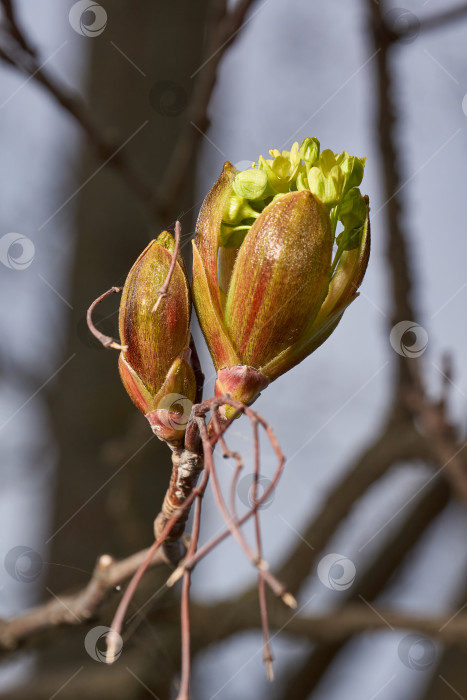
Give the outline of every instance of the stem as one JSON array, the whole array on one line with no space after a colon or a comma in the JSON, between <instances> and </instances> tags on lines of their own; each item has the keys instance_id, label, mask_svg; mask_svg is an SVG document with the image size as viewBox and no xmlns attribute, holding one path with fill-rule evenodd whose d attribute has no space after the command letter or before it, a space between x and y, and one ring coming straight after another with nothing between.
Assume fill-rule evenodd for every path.
<instances>
[{"instance_id":1,"label":"stem","mask_svg":"<svg viewBox=\"0 0 467 700\"><path fill-rule=\"evenodd\" d=\"M263 658L266 668L268 680L272 682L274 679L273 663L273 658L270 646L269 633L269 625L264 576L262 571L258 571L258 592L261 620L264 644L263 647ZM257 498L257 489L260 472L260 462L259 445L258 424L256 420L252 423L254 439L254 472L253 491L252 495L253 499L253 505L256 507L254 515L255 533L257 549L257 554L260 559L263 555L261 534Z\"/></svg>"},{"instance_id":2,"label":"stem","mask_svg":"<svg viewBox=\"0 0 467 700\"><path fill-rule=\"evenodd\" d=\"M189 700L189 692L191 669L190 619L189 600L189 594L191 583L191 571L186 571L184 576L181 599L181 621L182 655L181 678L180 689L176 700ZM199 536L203 493L200 493L196 500L192 536L188 552L192 555L196 550Z\"/></svg>"},{"instance_id":3,"label":"stem","mask_svg":"<svg viewBox=\"0 0 467 700\"><path fill-rule=\"evenodd\" d=\"M203 468L203 458L198 454L185 450L173 450L172 457L173 465L171 479L159 514L155 520L154 525L155 539L159 539L166 524L172 517L176 513L183 507L183 511L179 516L176 524L172 529L164 544L164 550L167 557L175 566L185 554L183 545L180 540L185 528L186 522L189 516L189 508L185 507L187 500L192 494L197 482L199 475Z\"/></svg>"},{"instance_id":4,"label":"stem","mask_svg":"<svg viewBox=\"0 0 467 700\"><path fill-rule=\"evenodd\" d=\"M228 527L230 532L241 548L247 557L256 568L262 572L265 580L276 595L282 599L286 604L292 607L296 607L296 602L286 590L284 585L275 578L267 569L267 564L262 559L258 558L248 544L240 529L238 520L231 515L226 507L218 481L213 458L212 452L205 424L201 418L197 418L203 445L206 468L209 470L212 480L214 496L219 509Z\"/></svg>"},{"instance_id":5,"label":"stem","mask_svg":"<svg viewBox=\"0 0 467 700\"><path fill-rule=\"evenodd\" d=\"M105 348L110 348L125 351L129 348L125 345L121 345L111 337L100 332L95 326L92 320L92 314L96 307L105 299L113 293L120 293L124 287L113 287L105 292L92 302L87 312L87 324L90 331Z\"/></svg>"},{"instance_id":6,"label":"stem","mask_svg":"<svg viewBox=\"0 0 467 700\"><path fill-rule=\"evenodd\" d=\"M156 540L150 548L146 557L134 575L118 607L110 627L110 631L107 638L107 663L112 663L115 659L115 652L117 647L117 643L122 627L123 621L130 603L140 581L153 557L156 552L165 542L180 519L190 507L196 497L203 494L209 478L209 472L205 471L199 487L193 489L186 499L172 514L161 527L159 535Z\"/></svg>"}]
</instances>

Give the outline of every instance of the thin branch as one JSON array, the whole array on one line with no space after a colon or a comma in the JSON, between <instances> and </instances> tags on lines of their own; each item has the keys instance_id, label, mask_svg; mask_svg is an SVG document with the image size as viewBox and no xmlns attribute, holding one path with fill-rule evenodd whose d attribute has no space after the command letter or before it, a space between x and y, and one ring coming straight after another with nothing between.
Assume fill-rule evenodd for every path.
<instances>
[{"instance_id":1,"label":"thin branch","mask_svg":"<svg viewBox=\"0 0 467 700\"><path fill-rule=\"evenodd\" d=\"M423 383L420 360L415 358L410 360L409 366L413 380L413 386L407 389L406 396L407 405L419 420L423 432L437 462L444 469L452 487L453 491L462 502L467 503L467 443L459 438L458 432L447 416L447 405L449 381L449 375L444 374L441 397L440 401L433 401L428 397Z\"/></svg>"},{"instance_id":2,"label":"thin branch","mask_svg":"<svg viewBox=\"0 0 467 700\"><path fill-rule=\"evenodd\" d=\"M382 210L387 231L386 254L390 273L392 306L389 319L390 327L403 320L416 320L419 315L415 305L413 290L415 275L410 255L410 249L406 233L403 227L405 201L402 195L402 182L399 150L396 146L394 132L397 116L397 111L394 102L393 76L389 66L388 57L392 42L392 35L383 18L383 8L372 0L367 0L373 45L378 51L376 58L377 75L375 81L375 135L381 158L380 164L383 183L383 196L384 202ZM398 356L398 381L394 383L394 401L400 400L398 393L401 386L410 383L405 357Z\"/></svg>"},{"instance_id":3,"label":"thin branch","mask_svg":"<svg viewBox=\"0 0 467 700\"><path fill-rule=\"evenodd\" d=\"M258 592L261 620L263 635L263 658L266 668L268 680L272 682L274 679L273 662L273 658L270 646L269 631L269 624L265 586L265 580L262 571L258 571ZM257 507L258 483L260 472L260 461L259 444L258 425L256 421L253 423L254 443L254 477L252 489L252 497L253 505ZM258 559L262 559L263 555L262 550L262 543L259 514L256 508L254 516L255 533ZM236 512L235 517L237 518Z\"/></svg>"},{"instance_id":4,"label":"thin branch","mask_svg":"<svg viewBox=\"0 0 467 700\"><path fill-rule=\"evenodd\" d=\"M206 46L200 66L192 77L196 79L195 86L187 113L186 121L173 151L173 155L164 175L159 193L160 208L164 213L169 211L173 202L177 202L183 190L186 174L190 171L196 150L203 135L209 127L208 109L212 94L217 81L217 75L218 67L226 51L238 36L247 13L255 0L240 0L233 9L229 11L226 2L222 8L223 13L218 15L215 22L211 22L211 29L207 38Z\"/></svg>"},{"instance_id":5,"label":"thin branch","mask_svg":"<svg viewBox=\"0 0 467 700\"><path fill-rule=\"evenodd\" d=\"M205 471L200 485L192 490L185 500L180 504L178 508L173 510L171 516L166 519L154 543L149 549L146 557L135 572L114 616L107 639L107 652L106 661L111 664L114 660L119 638L123 623L128 607L139 584L153 556L160 550L165 542L172 534L174 529L185 512L188 512L193 502L198 496L202 495L209 479L209 472ZM165 559L167 556L166 552L162 549Z\"/></svg>"},{"instance_id":6,"label":"thin branch","mask_svg":"<svg viewBox=\"0 0 467 700\"><path fill-rule=\"evenodd\" d=\"M272 681L274 677L273 666L273 659L270 647L268 614L266 596L265 581L262 569L258 569L258 592L263 639L263 658L266 668L268 680ZM253 506L256 506L254 513L254 521L257 552L256 555L259 562L263 559L262 545L257 495L258 480L260 475L259 440L258 424L255 419L252 423L254 450L254 469L252 489L252 498ZM235 471L231 482L229 503L231 512L235 521L239 521L236 505L238 480L243 469L243 459L239 453L229 449L224 439L222 437L219 441L223 450L223 457L235 459L236 463ZM218 409L213 411L213 419L218 425Z\"/></svg>"},{"instance_id":7,"label":"thin branch","mask_svg":"<svg viewBox=\"0 0 467 700\"><path fill-rule=\"evenodd\" d=\"M173 465L171 479L160 512L154 521L154 532L156 540L160 538L167 524L176 515L176 520L164 544L164 548L166 555L175 566L185 554L185 548L181 543L180 539L183 534L190 510L191 505L194 500L192 495L197 483L200 474L204 466L204 461L201 453L193 453L186 449L172 452L172 459ZM200 486L204 491L205 483L204 476Z\"/></svg>"},{"instance_id":8,"label":"thin branch","mask_svg":"<svg viewBox=\"0 0 467 700\"><path fill-rule=\"evenodd\" d=\"M4 42L0 47L0 59L15 67L42 85L50 96L69 114L84 131L99 161L108 164L120 175L148 215L152 224L155 217L166 221L178 201L187 179L191 174L191 166L202 136L209 124L207 113L212 93L216 83L218 66L226 51L238 35L248 11L254 0L242 0L230 11L225 7L217 22L212 23L201 65L197 73L195 85L188 109L186 122L180 134L158 191L154 194L154 186L145 180L120 150L120 145L107 138L95 122L90 111L82 99L74 94L43 67L24 31L15 19L13 0L1 0L7 16L4 28L12 40L12 46Z\"/></svg>"},{"instance_id":9,"label":"thin branch","mask_svg":"<svg viewBox=\"0 0 467 700\"><path fill-rule=\"evenodd\" d=\"M91 578L86 587L74 594L54 598L46 603L8 620L0 620L0 648L4 650L10 650L15 648L24 640L40 631L61 625L75 625L84 623L96 615L100 607L107 599L110 593L132 575L148 557L151 549L145 549L121 561L115 561L111 556L106 554L99 557ZM150 555L148 566L152 566L169 563L163 551L160 550Z\"/></svg>"},{"instance_id":10,"label":"thin branch","mask_svg":"<svg viewBox=\"0 0 467 700\"><path fill-rule=\"evenodd\" d=\"M360 497L393 466L401 462L406 462L416 459L430 460L431 453L423 438L411 423L392 418L383 427L379 436L357 456L346 471L344 477L331 489L320 510L302 531L302 538L288 554L279 569L279 577L287 580L292 593L296 594L307 578L317 558L339 526L344 520Z\"/></svg>"},{"instance_id":11,"label":"thin branch","mask_svg":"<svg viewBox=\"0 0 467 700\"><path fill-rule=\"evenodd\" d=\"M186 571L183 580L181 599L181 618L182 656L181 679L180 688L177 700L189 700L189 694L191 670L191 645L190 622L190 601L189 596L191 581L191 571ZM193 527L190 544L188 550L188 556L193 555L197 548L201 522L202 492L197 496L195 507Z\"/></svg>"},{"instance_id":12,"label":"thin branch","mask_svg":"<svg viewBox=\"0 0 467 700\"><path fill-rule=\"evenodd\" d=\"M206 428L204 423L201 418L197 418L204 450L205 467L209 472L212 480L214 497L217 505L227 525L230 532L241 548L245 555L258 570L261 570L266 581L275 595L281 598L285 604L291 607L296 607L296 601L286 589L284 585L273 576L267 569L267 565L265 561L258 558L248 544L240 528L239 524L226 508L217 477L214 461ZM252 508L257 511L257 505Z\"/></svg>"},{"instance_id":13,"label":"thin branch","mask_svg":"<svg viewBox=\"0 0 467 700\"><path fill-rule=\"evenodd\" d=\"M287 625L287 633L303 637L315 642L326 643L336 642L369 631L394 629L403 630L413 630L448 645L464 645L467 641L467 614L461 613L454 617L452 612L437 616L411 615L404 612L376 607L370 608L363 604L349 604L333 612L308 618L297 616L287 622L286 616L276 609L271 621L274 627L279 628L283 625Z\"/></svg>"},{"instance_id":14,"label":"thin branch","mask_svg":"<svg viewBox=\"0 0 467 700\"><path fill-rule=\"evenodd\" d=\"M341 603L360 602L362 598L368 601L374 601L382 592L409 555L412 549L420 540L426 529L444 509L449 501L449 488L446 482L438 478L431 482L406 517L397 522L396 529L377 551L376 557L364 571L360 573L347 593L341 593L338 599L345 598ZM347 640L317 645L305 657L298 668L293 669L283 682L281 691L278 697L288 698L293 695L294 700L307 700L318 684L323 675L340 652Z\"/></svg>"},{"instance_id":15,"label":"thin branch","mask_svg":"<svg viewBox=\"0 0 467 700\"><path fill-rule=\"evenodd\" d=\"M254 515L255 511L267 500L275 488L282 474L285 462L285 458L281 450L271 426L256 412L243 404L228 397L224 396L207 400L193 409L195 419L206 414L210 410L214 413L217 407L224 405L229 405L237 409L237 413L244 413L247 417L256 419L263 427L278 459L278 463L274 474L268 487L257 501L257 505L249 509L238 521L237 525L241 526ZM193 568L199 560L205 556L221 542L231 534L230 526L203 545L193 556L185 558L167 581L167 586L172 586L182 577L185 570ZM234 419L233 417L224 422L215 430L215 420L210 422L207 429L212 428L212 435L210 439L211 448L219 441Z\"/></svg>"}]
</instances>

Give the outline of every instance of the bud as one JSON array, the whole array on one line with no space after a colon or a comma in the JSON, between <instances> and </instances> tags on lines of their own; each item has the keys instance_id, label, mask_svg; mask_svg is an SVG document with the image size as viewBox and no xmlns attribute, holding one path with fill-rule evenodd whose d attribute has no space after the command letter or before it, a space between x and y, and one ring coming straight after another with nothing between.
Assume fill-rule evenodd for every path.
<instances>
[{"instance_id":1,"label":"bud","mask_svg":"<svg viewBox=\"0 0 467 700\"><path fill-rule=\"evenodd\" d=\"M177 260L167 293L154 310L157 293L167 277L174 251L174 239L165 230L158 238L150 243L135 262L128 275L123 289L120 307L119 324L121 344L127 347L119 356L119 369L121 378L127 392L139 410L144 413L156 435L169 443L178 444L183 438L186 420L186 403L194 400L196 387L194 374L190 364L189 333L190 313L190 293L185 270L181 258Z\"/></svg>"},{"instance_id":2,"label":"bud","mask_svg":"<svg viewBox=\"0 0 467 700\"><path fill-rule=\"evenodd\" d=\"M368 198L362 196L358 187L362 181L365 159L321 150L317 138L306 138L300 147L295 142L290 151L271 150L269 160L259 156L258 165L239 173L229 162L225 164L221 175L205 199L199 215L193 249L193 297L198 317L217 371L216 395L227 393L245 403L251 403L269 383L298 363L323 343L336 327L345 310L356 297L367 266L370 243Z\"/></svg>"}]
</instances>

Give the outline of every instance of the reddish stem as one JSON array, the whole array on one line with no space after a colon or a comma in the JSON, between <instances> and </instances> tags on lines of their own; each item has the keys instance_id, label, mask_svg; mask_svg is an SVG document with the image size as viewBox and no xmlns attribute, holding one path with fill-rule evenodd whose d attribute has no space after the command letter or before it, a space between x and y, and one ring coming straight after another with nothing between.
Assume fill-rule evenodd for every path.
<instances>
[{"instance_id":1,"label":"reddish stem","mask_svg":"<svg viewBox=\"0 0 467 700\"><path fill-rule=\"evenodd\" d=\"M172 529L185 509L189 508L197 496L202 496L206 487L209 477L209 472L205 470L203 477L199 486L195 488L165 525L159 537L149 549L146 558L138 568L131 580L122 598L112 621L109 633L107 639L107 662L111 663L115 660L114 655L116 644L122 628L123 621L130 603L139 583L155 553L162 545L169 535Z\"/></svg>"},{"instance_id":2,"label":"reddish stem","mask_svg":"<svg viewBox=\"0 0 467 700\"><path fill-rule=\"evenodd\" d=\"M105 299L113 293L120 293L124 287L113 287L94 300L87 311L86 319L88 327L91 332L102 345L106 348L110 348L125 351L127 350L127 346L123 346L121 345L111 337L100 332L95 326L92 320L92 314L96 307Z\"/></svg>"},{"instance_id":3,"label":"reddish stem","mask_svg":"<svg viewBox=\"0 0 467 700\"><path fill-rule=\"evenodd\" d=\"M276 579L269 571L264 569L266 563L259 559L249 546L239 526L238 521L231 515L226 507L219 485L216 472L210 443L205 424L202 418L197 418L204 450L205 467L210 473L212 480L214 496L218 507L228 527L230 532L241 548L249 560L259 569L263 571L264 578L275 594L283 599L288 604L290 597L283 584Z\"/></svg>"}]
</instances>

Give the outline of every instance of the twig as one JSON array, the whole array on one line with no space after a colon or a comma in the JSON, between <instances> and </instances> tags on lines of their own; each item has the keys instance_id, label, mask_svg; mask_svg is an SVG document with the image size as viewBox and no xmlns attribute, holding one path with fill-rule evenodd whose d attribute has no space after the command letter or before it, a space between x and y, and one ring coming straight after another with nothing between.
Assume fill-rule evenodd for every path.
<instances>
[{"instance_id":1,"label":"twig","mask_svg":"<svg viewBox=\"0 0 467 700\"><path fill-rule=\"evenodd\" d=\"M16 18L16 11L13 2L10 0L1 0L1 4L3 8L9 31L12 36L19 44L23 49L35 57L36 51L27 43L25 38L18 26Z\"/></svg>"},{"instance_id":2,"label":"twig","mask_svg":"<svg viewBox=\"0 0 467 700\"><path fill-rule=\"evenodd\" d=\"M223 405L230 405L240 413L245 413L248 417L253 416L262 425L275 452L278 459L278 465L269 485L257 502L257 508L253 507L244 514L238 521L238 526L242 525L254 515L255 510L261 506L269 497L275 488L282 474L285 462L285 458L276 439L274 432L267 422L256 412L243 404L228 397L224 396L204 401L201 405L194 408L194 416L203 416L210 410L214 411L216 407ZM202 546L193 556L183 560L167 581L168 586L174 585L182 576L186 569L192 569L200 559L204 557L222 541L231 534L230 527L226 529ZM226 431L235 418L231 418L223 423L210 439L211 447L215 444ZM213 425L212 421L209 425Z\"/></svg>"},{"instance_id":3,"label":"twig","mask_svg":"<svg viewBox=\"0 0 467 700\"><path fill-rule=\"evenodd\" d=\"M265 583L263 572L260 568L258 571L258 592L263 638L263 659L265 663L268 680L272 681L274 678L273 665L272 666L273 658L270 648L269 635L269 627ZM257 495L258 480L260 473L258 424L256 420L252 420L252 424L254 448L254 470L252 490L252 501L255 508L254 515L255 534L257 550L257 557L259 561L263 558ZM235 521L238 522L238 515L236 505L236 497L238 481L243 467L243 461L241 456L238 452L230 450L222 437L220 441L223 449L223 456L231 458L236 460L236 468L232 479L230 491L230 509ZM213 420L217 421L218 408L213 411Z\"/></svg>"},{"instance_id":4,"label":"twig","mask_svg":"<svg viewBox=\"0 0 467 700\"><path fill-rule=\"evenodd\" d=\"M191 172L191 164L203 134L209 124L207 112L214 87L216 83L218 66L226 51L238 35L246 14L254 0L241 0L230 12L226 6L217 22L212 23L200 69L197 73L195 87L187 111L187 119L173 150L171 159L161 180L162 185L155 194L153 185L145 180L120 150L120 146L104 136L83 100L72 93L42 66L24 31L16 22L13 0L1 0L8 17L4 27L12 39L12 46L2 45L0 49L0 59L15 67L42 85L48 93L76 122L85 132L99 161L109 164L121 176L149 216L152 224L155 217L166 221L179 199L185 183Z\"/></svg>"},{"instance_id":5,"label":"twig","mask_svg":"<svg viewBox=\"0 0 467 700\"><path fill-rule=\"evenodd\" d=\"M206 46L200 66L192 76L196 81L190 104L188 108L186 121L175 146L171 160L161 181L162 183L159 193L160 210L164 214L168 213L172 202L177 202L183 189L186 175L192 169L192 162L199 142L209 126L208 109L212 93L216 84L218 67L226 51L238 35L248 11L253 4L255 0L240 0L233 9L229 11L227 3L223 3L223 13L216 17L216 21L211 23L211 29L207 36Z\"/></svg>"},{"instance_id":6,"label":"twig","mask_svg":"<svg viewBox=\"0 0 467 700\"><path fill-rule=\"evenodd\" d=\"M467 443L462 443L459 439L456 428L451 423L447 415L447 406L449 379L449 375L443 375L441 397L439 401L431 401L427 395L423 384L420 361L414 358L409 361L409 367L413 380L413 386L407 389L405 396L409 408L419 420L426 439L432 451L436 462L444 469L455 494L462 502L467 503Z\"/></svg>"},{"instance_id":7,"label":"twig","mask_svg":"<svg viewBox=\"0 0 467 700\"><path fill-rule=\"evenodd\" d=\"M190 627L190 607L189 594L191 582L191 571L186 571L184 575L181 599L181 626L182 648L181 680L179 693L176 700L188 700L189 696L189 692L191 669L191 650ZM197 497L195 507L193 527L190 544L188 550L188 555L193 555L196 550L198 542L201 522L202 492Z\"/></svg>"},{"instance_id":8,"label":"twig","mask_svg":"<svg viewBox=\"0 0 467 700\"><path fill-rule=\"evenodd\" d=\"M263 635L263 658L266 668L268 680L272 682L274 679L273 662L273 658L270 646L269 633L269 624L265 588L265 580L262 572L258 571L258 592ZM259 442L258 427L257 420L252 423L254 438L254 476L252 492L253 505L257 507L257 493L258 481L260 473L260 465ZM258 558L262 558L262 545L259 515L257 508L254 515L255 532Z\"/></svg>"},{"instance_id":9,"label":"twig","mask_svg":"<svg viewBox=\"0 0 467 700\"><path fill-rule=\"evenodd\" d=\"M128 350L128 346L120 344L111 337L100 332L95 326L92 320L92 314L96 307L105 299L113 293L120 293L124 287L113 287L94 300L88 309L86 317L88 327L91 332L102 345L106 348L110 348L124 351Z\"/></svg>"},{"instance_id":10,"label":"twig","mask_svg":"<svg viewBox=\"0 0 467 700\"><path fill-rule=\"evenodd\" d=\"M282 599L285 604L291 607L296 607L296 602L292 595L288 592L283 584L271 574L267 568L267 563L262 559L257 557L248 544L240 528L239 523L226 507L218 481L211 447L205 424L201 418L197 418L204 450L205 468L209 470L213 486L213 491L216 503L232 535L253 565L260 571L273 592ZM253 512L258 509L258 504L253 504Z\"/></svg>"},{"instance_id":11,"label":"twig","mask_svg":"<svg viewBox=\"0 0 467 700\"><path fill-rule=\"evenodd\" d=\"M438 477L431 481L406 517L399 520L395 531L391 532L390 538L379 547L375 558L365 570L361 572L347 593L341 592L338 599L345 598L342 604L364 600L374 603L406 558L423 535L426 529L445 508L449 500L449 488L446 482ZM282 691L277 697L289 698L292 694L295 700L308 700L325 672L340 652L347 640L343 639L335 642L324 642L319 645L315 645L302 661L300 666L291 669L282 685Z\"/></svg>"},{"instance_id":12,"label":"twig","mask_svg":"<svg viewBox=\"0 0 467 700\"><path fill-rule=\"evenodd\" d=\"M216 412L221 405L229 404L238 410L247 414L256 424L260 422L267 431L270 439L279 456L278 477L282 469L283 457L273 433L264 419L243 404L228 397L218 397L204 402L192 410L199 430L203 449L203 456L190 453L185 450L173 451L173 469L171 483L166 495L161 512L155 522L156 539L149 551L148 555L134 575L116 611L107 640L108 651L106 659L108 663L113 663L125 615L131 600L147 567L149 560L168 540L177 545L193 501L198 498L197 514L195 518L194 536L186 558L190 561L194 559L198 540L201 500L208 482L211 477L217 502L230 531L248 557L261 571L263 578L277 595L290 607L297 607L293 597L271 573L265 569L265 563L258 560L246 542L239 528L239 522L232 519L225 506L219 487L213 459L213 442L221 440L230 420L219 426ZM182 600L182 612L183 616L182 635L184 653L183 692L185 692L189 681L189 642L186 635L189 630L189 614L187 610L187 599L190 580L185 576L193 567L182 566L178 566L176 579L169 578L167 585L171 585L180 577L184 576ZM209 437L205 421L206 414L210 411L213 415L215 424L217 429L213 437ZM268 494L266 493L253 504L250 515L254 514ZM204 463L204 472L200 485L194 488L199 472ZM170 556L173 552L165 547L165 554ZM267 658L268 667L271 662L270 653Z\"/></svg>"},{"instance_id":13,"label":"twig","mask_svg":"<svg viewBox=\"0 0 467 700\"><path fill-rule=\"evenodd\" d=\"M432 456L426 442L410 421L403 419L396 414L387 421L374 441L363 449L362 453L356 456L347 469L343 478L332 488L319 511L302 531L302 537L284 559L279 569L279 577L286 578L292 593L297 593L308 576L320 553L326 546L332 535L351 510L357 500L392 467L398 463L421 459L430 460Z\"/></svg>"},{"instance_id":14,"label":"twig","mask_svg":"<svg viewBox=\"0 0 467 700\"><path fill-rule=\"evenodd\" d=\"M156 540L160 537L168 521L172 520L173 514L178 514L176 525L172 527L164 545L166 556L176 565L185 553L185 549L181 545L180 539L184 531L185 525L189 515L189 506L193 501L192 494L204 465L203 455L197 453L193 453L185 449L172 452L173 465L171 479L160 512L154 521L154 532Z\"/></svg>"},{"instance_id":15,"label":"twig","mask_svg":"<svg viewBox=\"0 0 467 700\"><path fill-rule=\"evenodd\" d=\"M209 473L205 471L201 482L199 486L193 489L183 502L176 509L172 509L172 514L165 521L153 545L149 548L147 556L140 565L133 577L118 607L113 619L107 641L107 654L106 661L111 664L115 659L115 654L119 637L126 612L133 596L152 558L156 552L160 550L162 546L169 537L182 516L188 511L196 497L203 494L209 478ZM163 549L165 558L168 556Z\"/></svg>"},{"instance_id":16,"label":"twig","mask_svg":"<svg viewBox=\"0 0 467 700\"><path fill-rule=\"evenodd\" d=\"M269 632L269 626L264 575L262 570L258 570L258 592L262 630L263 634L263 658L266 668L267 676L269 681L273 681L274 677L273 666L273 659L270 647ZM252 491L252 501L255 508L254 515L255 534L257 550L257 556L260 561L263 557L260 524L258 508L257 490L260 471L258 422L253 419L252 424L254 448L254 469ZM237 461L237 467L232 482L230 504L231 512L238 523L238 516L236 508L236 498L237 484L243 465L240 455L229 450L229 456L234 457Z\"/></svg>"}]
</instances>

